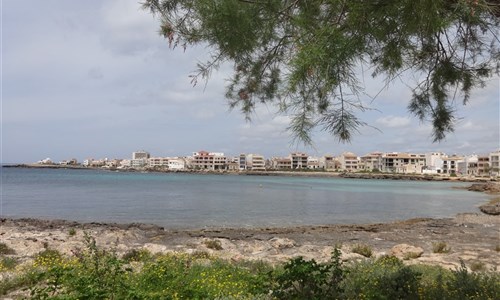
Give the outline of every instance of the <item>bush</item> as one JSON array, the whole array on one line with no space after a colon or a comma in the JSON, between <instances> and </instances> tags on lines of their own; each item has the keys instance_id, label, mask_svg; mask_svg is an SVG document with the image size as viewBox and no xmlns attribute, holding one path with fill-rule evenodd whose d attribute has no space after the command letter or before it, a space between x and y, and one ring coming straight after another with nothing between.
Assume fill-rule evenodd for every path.
<instances>
[{"instance_id":1,"label":"bush","mask_svg":"<svg viewBox=\"0 0 500 300\"><path fill-rule=\"evenodd\" d=\"M438 243L433 243L433 253L449 253L451 250L451 248L447 246L448 245L444 242L436 242Z\"/></svg>"},{"instance_id":2,"label":"bush","mask_svg":"<svg viewBox=\"0 0 500 300\"><path fill-rule=\"evenodd\" d=\"M357 244L350 250L354 253L356 253L362 255L366 257L371 257L373 253L372 254L372 250L370 246L361 244Z\"/></svg>"},{"instance_id":3,"label":"bush","mask_svg":"<svg viewBox=\"0 0 500 300\"><path fill-rule=\"evenodd\" d=\"M343 293L341 285L345 275L340 258L340 250L335 249L329 262L325 264L320 264L313 260L307 261L300 257L292 259L285 265L282 273L277 275L275 279L276 285L273 289L272 295L279 299L338 299Z\"/></svg>"}]
</instances>

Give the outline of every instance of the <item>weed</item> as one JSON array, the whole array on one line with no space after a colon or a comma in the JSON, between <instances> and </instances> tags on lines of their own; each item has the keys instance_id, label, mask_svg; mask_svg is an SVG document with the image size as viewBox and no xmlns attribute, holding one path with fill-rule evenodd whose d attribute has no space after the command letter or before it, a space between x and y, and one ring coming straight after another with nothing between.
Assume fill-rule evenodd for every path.
<instances>
[{"instance_id":1,"label":"weed","mask_svg":"<svg viewBox=\"0 0 500 300\"><path fill-rule=\"evenodd\" d=\"M223 250L223 248L220 241L218 240L206 240L203 242L205 246L209 249L218 250Z\"/></svg>"},{"instance_id":2,"label":"weed","mask_svg":"<svg viewBox=\"0 0 500 300\"><path fill-rule=\"evenodd\" d=\"M0 258L0 272L6 271L14 269L18 262L15 258L9 257L4 257Z\"/></svg>"},{"instance_id":3,"label":"weed","mask_svg":"<svg viewBox=\"0 0 500 300\"><path fill-rule=\"evenodd\" d=\"M498 252L500 252L500 244L497 244L495 247L495 251Z\"/></svg>"},{"instance_id":4,"label":"weed","mask_svg":"<svg viewBox=\"0 0 500 300\"><path fill-rule=\"evenodd\" d=\"M373 253L371 247L368 245L361 244L357 244L353 246L351 250L354 253L356 253L366 257L371 257Z\"/></svg>"},{"instance_id":5,"label":"weed","mask_svg":"<svg viewBox=\"0 0 500 300\"><path fill-rule=\"evenodd\" d=\"M69 229L69 233L68 231L69 236L75 236L76 234L76 230L73 228Z\"/></svg>"},{"instance_id":6,"label":"weed","mask_svg":"<svg viewBox=\"0 0 500 300\"><path fill-rule=\"evenodd\" d=\"M442 242L437 242L432 244L433 246L433 253L449 253L451 250L450 246L449 248L447 244L448 243Z\"/></svg>"},{"instance_id":7,"label":"weed","mask_svg":"<svg viewBox=\"0 0 500 300\"><path fill-rule=\"evenodd\" d=\"M11 248L6 244L2 242L0 244L0 255L11 255L15 254L15 250Z\"/></svg>"}]
</instances>

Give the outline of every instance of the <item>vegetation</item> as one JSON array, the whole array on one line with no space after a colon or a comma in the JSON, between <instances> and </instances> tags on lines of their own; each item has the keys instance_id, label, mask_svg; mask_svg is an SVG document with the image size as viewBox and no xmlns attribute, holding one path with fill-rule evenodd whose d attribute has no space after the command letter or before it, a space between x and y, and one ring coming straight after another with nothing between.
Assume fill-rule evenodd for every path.
<instances>
[{"instance_id":1,"label":"vegetation","mask_svg":"<svg viewBox=\"0 0 500 300\"><path fill-rule=\"evenodd\" d=\"M283 113L292 117L289 128L296 138L307 143L311 142L310 132L317 127L329 132L340 140L349 141L353 133L365 124L356 114L372 108L366 106L376 95L366 101L364 92L365 72L374 77L382 77L386 89L393 81L402 80L411 88L412 96L407 109L422 121L431 121L434 140L439 141L454 130L456 103L460 100L465 105L469 101L472 89L484 87L486 80L499 72L499 44L500 2L495 0L403 0L372 1L320 0L275 0L265 1L231 0L216 1L200 0L145 0L144 7L161 19L160 31L173 48L179 46L184 49L196 45L208 46L211 56L206 62L198 63L198 70L192 76L193 85L200 79L205 80L224 63L232 63L234 68L226 94L231 108L240 108L248 120L258 104L273 104Z\"/></svg>"},{"instance_id":2,"label":"vegetation","mask_svg":"<svg viewBox=\"0 0 500 300\"><path fill-rule=\"evenodd\" d=\"M453 272L439 267L419 265L406 267L400 259L388 256L356 263L344 264L340 258L340 251L335 249L329 262L321 263L311 260L307 261L300 257L292 259L283 265L274 267L262 262L230 262L211 256L206 253L189 255L177 253L154 255L142 250L130 252L121 259L114 253L97 248L94 240L88 236L86 248L72 257L65 257L56 251L47 249L36 256L32 265L18 270L15 276L8 276L0 282L0 296L5 296L14 291L23 289L28 290L30 299L495 299L500 292L500 274L493 272L469 272L464 264Z\"/></svg>"},{"instance_id":3,"label":"vegetation","mask_svg":"<svg viewBox=\"0 0 500 300\"><path fill-rule=\"evenodd\" d=\"M370 246L369 245L357 244L353 246L354 247L350 250L354 253L356 253L362 255L366 257L371 257L372 255L372 250Z\"/></svg>"},{"instance_id":4,"label":"vegetation","mask_svg":"<svg viewBox=\"0 0 500 300\"><path fill-rule=\"evenodd\" d=\"M218 240L207 240L205 241L204 242L205 246L210 249L217 250L223 250L223 248L221 242Z\"/></svg>"},{"instance_id":5,"label":"vegetation","mask_svg":"<svg viewBox=\"0 0 500 300\"><path fill-rule=\"evenodd\" d=\"M450 246L449 248L447 244L448 243L442 242L435 242L437 243L433 243L433 253L449 253L451 250Z\"/></svg>"},{"instance_id":6,"label":"vegetation","mask_svg":"<svg viewBox=\"0 0 500 300\"><path fill-rule=\"evenodd\" d=\"M68 231L69 236L75 236L76 234L76 229L72 228Z\"/></svg>"}]
</instances>

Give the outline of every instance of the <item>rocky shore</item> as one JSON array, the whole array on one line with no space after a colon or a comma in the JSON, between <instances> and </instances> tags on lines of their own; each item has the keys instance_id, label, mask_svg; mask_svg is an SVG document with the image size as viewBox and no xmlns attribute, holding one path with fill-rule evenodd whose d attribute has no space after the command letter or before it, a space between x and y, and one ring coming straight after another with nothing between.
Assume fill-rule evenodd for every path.
<instances>
[{"instance_id":1,"label":"rocky shore","mask_svg":"<svg viewBox=\"0 0 500 300\"><path fill-rule=\"evenodd\" d=\"M323 261L328 260L333 249L336 245L341 247L343 259L347 261L366 259L362 255L354 253L353 247L357 245L366 245L372 249L374 256L390 254L398 255L409 263L420 263L438 265L448 268L454 268L460 265L461 259L468 265L481 263L487 269L498 269L500 262L500 217L478 213L469 213L446 219L414 219L392 223L376 224L310 226L279 228L229 228L186 230L171 230L149 224L121 224L81 223L59 220L15 219L0 219L0 240L16 252L11 256L22 262L28 262L38 253L47 248L54 249L70 256L84 247L85 233L94 237L100 247L115 251L121 255L133 249L146 249L152 253L167 252L179 252L192 253L198 251L204 251L231 260L261 260L273 263L282 262L296 256ZM447 253L434 253L433 248L436 243L444 243L451 250ZM217 240L222 249L212 249L207 242Z\"/></svg>"}]
</instances>

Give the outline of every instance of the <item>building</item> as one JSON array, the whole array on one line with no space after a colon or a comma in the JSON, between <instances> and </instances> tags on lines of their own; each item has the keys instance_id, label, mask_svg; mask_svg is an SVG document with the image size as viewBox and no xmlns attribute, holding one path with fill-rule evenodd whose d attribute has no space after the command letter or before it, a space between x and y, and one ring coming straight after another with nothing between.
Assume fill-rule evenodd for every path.
<instances>
[{"instance_id":1,"label":"building","mask_svg":"<svg viewBox=\"0 0 500 300\"><path fill-rule=\"evenodd\" d=\"M382 169L382 157L383 153L381 152L373 152L360 157L358 168L359 170L370 171L381 171Z\"/></svg>"},{"instance_id":2,"label":"building","mask_svg":"<svg viewBox=\"0 0 500 300\"><path fill-rule=\"evenodd\" d=\"M305 153L298 152L294 152L295 153L291 153L289 156L291 160L291 168L294 169L306 169L307 167L308 155Z\"/></svg>"},{"instance_id":3,"label":"building","mask_svg":"<svg viewBox=\"0 0 500 300\"><path fill-rule=\"evenodd\" d=\"M426 167L426 158L425 154L421 154L403 153L394 152L382 155L382 161L381 166L383 172L400 173L404 174L415 173L423 173Z\"/></svg>"},{"instance_id":4,"label":"building","mask_svg":"<svg viewBox=\"0 0 500 300\"><path fill-rule=\"evenodd\" d=\"M340 161L340 168L342 171L353 172L357 171L359 162L358 156L351 152L343 152L338 158L339 163Z\"/></svg>"},{"instance_id":5,"label":"building","mask_svg":"<svg viewBox=\"0 0 500 300\"><path fill-rule=\"evenodd\" d=\"M193 169L200 170L209 170L213 171L218 170L227 170L227 159L223 153L212 152L202 151L197 152L193 152L193 159L191 165Z\"/></svg>"},{"instance_id":6,"label":"building","mask_svg":"<svg viewBox=\"0 0 500 300\"><path fill-rule=\"evenodd\" d=\"M132 153L132 160L139 159L149 159L151 154L143 150L141 150Z\"/></svg>"},{"instance_id":7,"label":"building","mask_svg":"<svg viewBox=\"0 0 500 300\"><path fill-rule=\"evenodd\" d=\"M266 166L265 168L266 162L264 156L257 154L248 154L246 157L246 166L247 170L258 171L266 171ZM240 158L241 160L241 155Z\"/></svg>"},{"instance_id":8,"label":"building","mask_svg":"<svg viewBox=\"0 0 500 300\"><path fill-rule=\"evenodd\" d=\"M271 164L273 169L278 170L291 170L292 168L292 161L291 157L273 157L271 160Z\"/></svg>"},{"instance_id":9,"label":"building","mask_svg":"<svg viewBox=\"0 0 500 300\"><path fill-rule=\"evenodd\" d=\"M315 157L308 157L307 162L307 169L312 170L316 170L320 169L320 162L319 158Z\"/></svg>"},{"instance_id":10,"label":"building","mask_svg":"<svg viewBox=\"0 0 500 300\"><path fill-rule=\"evenodd\" d=\"M325 155L319 159L319 167L326 171L333 171L339 168L338 160L332 155L326 154L328 155Z\"/></svg>"},{"instance_id":11,"label":"building","mask_svg":"<svg viewBox=\"0 0 500 300\"><path fill-rule=\"evenodd\" d=\"M480 155L482 156L478 156L477 168L477 172L479 176L489 176L490 174L490 166L489 155Z\"/></svg>"},{"instance_id":12,"label":"building","mask_svg":"<svg viewBox=\"0 0 500 300\"><path fill-rule=\"evenodd\" d=\"M443 159L446 158L446 154L441 152L432 152L430 153L426 153L425 155L426 161L426 165L423 171L424 174L438 174L443 173Z\"/></svg>"},{"instance_id":13,"label":"building","mask_svg":"<svg viewBox=\"0 0 500 300\"><path fill-rule=\"evenodd\" d=\"M458 155L454 155L447 157L443 158L443 166L442 173L445 174L457 174L458 170L458 162L463 160L463 157L457 156Z\"/></svg>"},{"instance_id":14,"label":"building","mask_svg":"<svg viewBox=\"0 0 500 300\"><path fill-rule=\"evenodd\" d=\"M499 150L495 152L491 152L489 155L490 167L490 174L493 176L499 176L500 174L500 150Z\"/></svg>"},{"instance_id":15,"label":"building","mask_svg":"<svg viewBox=\"0 0 500 300\"><path fill-rule=\"evenodd\" d=\"M169 164L169 158L167 157L150 157L148 160L148 167L153 168L161 168L165 169L168 168Z\"/></svg>"}]
</instances>

